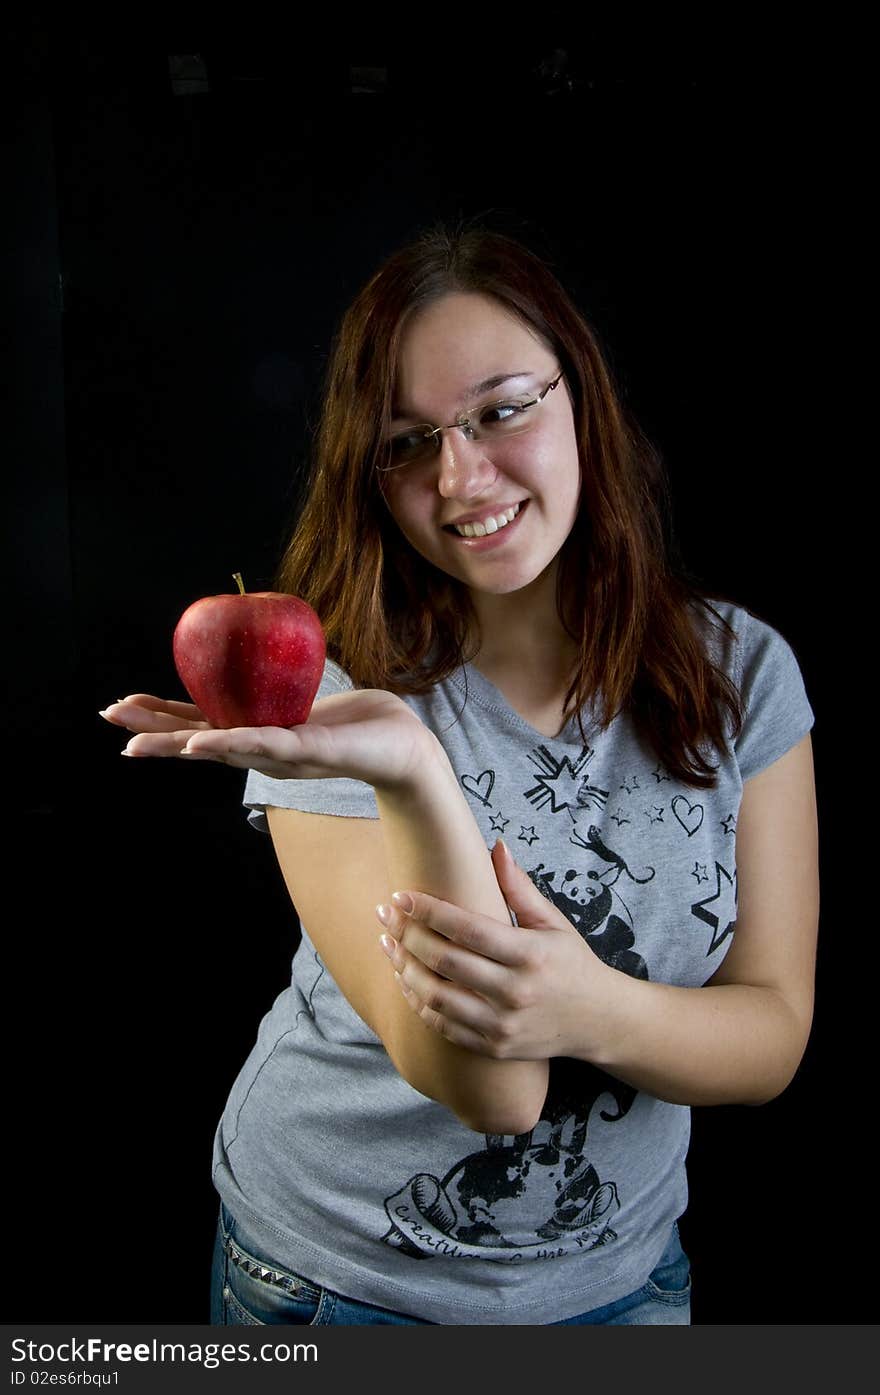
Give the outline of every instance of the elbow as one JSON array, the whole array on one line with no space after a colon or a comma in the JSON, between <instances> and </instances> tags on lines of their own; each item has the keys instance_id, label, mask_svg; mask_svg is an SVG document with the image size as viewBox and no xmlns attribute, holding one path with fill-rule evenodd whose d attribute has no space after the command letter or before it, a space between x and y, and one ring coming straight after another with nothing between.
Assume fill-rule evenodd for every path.
<instances>
[{"instance_id":1,"label":"elbow","mask_svg":"<svg viewBox=\"0 0 880 1395\"><path fill-rule=\"evenodd\" d=\"M458 1119L467 1127L477 1133L502 1137L517 1137L530 1134L540 1121L544 1108L548 1079L546 1071L539 1068L533 1071L528 1081L507 1082L508 1088L495 1089L490 1103L483 1095L477 1101L473 1095L450 1104ZM535 1063L535 1067L546 1066L546 1063Z\"/></svg>"},{"instance_id":2,"label":"elbow","mask_svg":"<svg viewBox=\"0 0 880 1395\"><path fill-rule=\"evenodd\" d=\"M412 1088L447 1109L468 1129L478 1134L515 1137L530 1133L539 1121L543 1110L549 1078L549 1067L547 1061L515 1061L505 1062L484 1060L458 1048L447 1059L419 1056L393 1040L385 1046L397 1071Z\"/></svg>"},{"instance_id":3,"label":"elbow","mask_svg":"<svg viewBox=\"0 0 880 1395\"><path fill-rule=\"evenodd\" d=\"M782 1088L772 1093L768 1093L762 1094L760 1098L751 1098L739 1101L748 1107L755 1108L771 1103L775 1099L779 1097L783 1092L786 1087L784 1085Z\"/></svg>"},{"instance_id":4,"label":"elbow","mask_svg":"<svg viewBox=\"0 0 880 1395\"><path fill-rule=\"evenodd\" d=\"M502 1110L496 1109L453 1108L453 1112L464 1126L479 1134L500 1137L516 1137L528 1134L536 1127L541 1115L541 1105L536 1108L526 1109L521 1107Z\"/></svg>"},{"instance_id":5,"label":"elbow","mask_svg":"<svg viewBox=\"0 0 880 1395\"><path fill-rule=\"evenodd\" d=\"M472 1096L436 1090L433 1086L429 1087L424 1080L404 1077L411 1086L427 1098L449 1110L463 1126L477 1134L501 1137L515 1137L529 1133L537 1126L543 1107L543 1096L540 1102L494 1102L490 1104L484 1099L475 1100Z\"/></svg>"},{"instance_id":6,"label":"elbow","mask_svg":"<svg viewBox=\"0 0 880 1395\"><path fill-rule=\"evenodd\" d=\"M791 1019L787 1040L777 1054L774 1071L761 1082L763 1088L741 1102L750 1106L756 1107L768 1104L781 1096L793 1081L802 1063L811 1033L813 1016L812 1003L805 1012L800 1013L786 1002Z\"/></svg>"},{"instance_id":7,"label":"elbow","mask_svg":"<svg viewBox=\"0 0 880 1395\"><path fill-rule=\"evenodd\" d=\"M782 1095L791 1083L797 1071L797 1066L786 1074L784 1078L772 1083L761 1093L740 1101L751 1107L758 1107L771 1103Z\"/></svg>"},{"instance_id":8,"label":"elbow","mask_svg":"<svg viewBox=\"0 0 880 1395\"><path fill-rule=\"evenodd\" d=\"M798 1073L806 1048L806 1040L794 1059L789 1061L788 1065L772 1080L767 1081L763 1090L742 1102L752 1107L756 1107L768 1104L779 1098L789 1087Z\"/></svg>"}]
</instances>

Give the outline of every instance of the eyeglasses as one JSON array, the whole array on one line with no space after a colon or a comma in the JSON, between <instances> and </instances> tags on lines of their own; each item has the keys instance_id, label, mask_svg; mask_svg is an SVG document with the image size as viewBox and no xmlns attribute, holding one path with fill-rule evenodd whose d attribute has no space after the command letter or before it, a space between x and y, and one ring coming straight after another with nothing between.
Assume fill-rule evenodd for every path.
<instances>
[{"instance_id":1,"label":"eyeglasses","mask_svg":"<svg viewBox=\"0 0 880 1395\"><path fill-rule=\"evenodd\" d=\"M558 384L564 375L561 371L535 398L509 398L483 406L459 417L456 421L445 427L434 427L427 423L417 425L390 438L386 445L387 456L385 462L377 467L382 471L387 471L434 458L440 452L443 431L458 427L469 440L499 441L533 427L536 419L535 409Z\"/></svg>"}]
</instances>

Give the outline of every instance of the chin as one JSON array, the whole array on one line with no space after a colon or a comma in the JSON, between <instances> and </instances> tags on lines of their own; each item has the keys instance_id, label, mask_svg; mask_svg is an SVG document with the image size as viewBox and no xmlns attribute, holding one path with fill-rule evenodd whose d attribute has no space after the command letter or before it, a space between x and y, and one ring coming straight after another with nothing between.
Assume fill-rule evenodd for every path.
<instances>
[{"instance_id":1,"label":"chin","mask_svg":"<svg viewBox=\"0 0 880 1395\"><path fill-rule=\"evenodd\" d=\"M515 595L539 584L553 568L555 559L537 568L531 568L519 574L476 580L472 577L461 579L475 593L497 596Z\"/></svg>"}]
</instances>

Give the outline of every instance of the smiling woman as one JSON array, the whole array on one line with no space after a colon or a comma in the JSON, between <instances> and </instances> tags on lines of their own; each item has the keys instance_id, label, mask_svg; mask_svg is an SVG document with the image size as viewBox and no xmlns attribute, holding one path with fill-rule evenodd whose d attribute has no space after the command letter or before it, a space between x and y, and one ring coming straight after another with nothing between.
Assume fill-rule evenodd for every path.
<instances>
[{"instance_id":1,"label":"smiling woman","mask_svg":"<svg viewBox=\"0 0 880 1395\"><path fill-rule=\"evenodd\" d=\"M818 906L817 827L810 733L814 718L794 651L778 631L736 601L708 592L689 575L670 543L667 483L658 455L623 410L592 330L547 265L524 246L478 226L433 229L386 259L343 315L330 357L308 495L276 586L307 601L320 616L328 649L316 703L304 725L213 730L197 708L140 695L106 711L134 733L128 753L219 761L248 771L244 800L252 825L269 834L303 931L289 987L269 1010L216 1129L212 1174L221 1202L213 1269L212 1322L224 1324L688 1324L691 1277L676 1225L686 1206L690 1105L765 1102L787 1087L810 1034Z\"/></svg>"}]
</instances>

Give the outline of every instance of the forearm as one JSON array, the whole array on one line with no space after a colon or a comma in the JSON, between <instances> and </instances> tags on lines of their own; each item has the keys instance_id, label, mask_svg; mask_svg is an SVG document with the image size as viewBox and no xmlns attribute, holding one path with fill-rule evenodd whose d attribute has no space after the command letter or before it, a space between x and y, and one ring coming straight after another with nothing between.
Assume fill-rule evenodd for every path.
<instances>
[{"instance_id":1,"label":"forearm","mask_svg":"<svg viewBox=\"0 0 880 1395\"><path fill-rule=\"evenodd\" d=\"M790 1082L802 1057L810 1030L778 992L772 988L733 984L696 988L683 988L635 979L609 968L601 1047L589 1046L589 1059L616 1077L663 1100L682 1105L762 1104L776 1097Z\"/></svg>"},{"instance_id":2,"label":"forearm","mask_svg":"<svg viewBox=\"0 0 880 1395\"><path fill-rule=\"evenodd\" d=\"M426 892L472 911L509 922L510 918L483 838L440 744L433 737L426 742L425 759L416 785L405 790L375 788L391 888ZM405 1056L405 1074L416 1089L448 1105L467 1125L481 1132L507 1134L528 1131L539 1116L548 1083L547 1061L497 1061L455 1045L426 1027L404 1007L400 1040L385 1042L399 1070Z\"/></svg>"}]
</instances>

